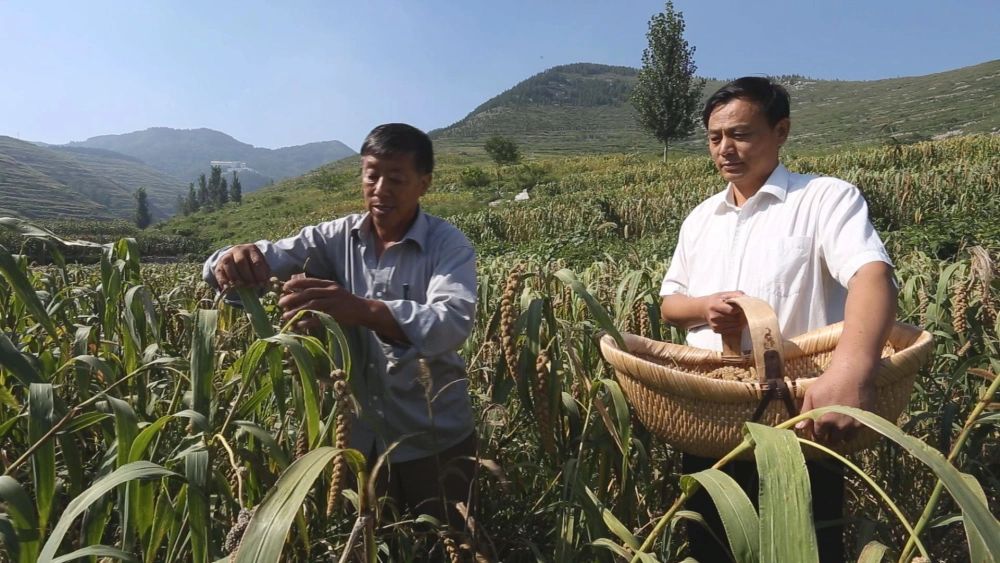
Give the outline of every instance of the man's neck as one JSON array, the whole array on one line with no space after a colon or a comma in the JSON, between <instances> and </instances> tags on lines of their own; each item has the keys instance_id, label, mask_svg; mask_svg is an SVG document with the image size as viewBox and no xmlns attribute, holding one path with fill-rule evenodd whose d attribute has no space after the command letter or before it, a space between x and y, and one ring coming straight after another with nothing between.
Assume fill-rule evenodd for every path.
<instances>
[{"instance_id":1,"label":"man's neck","mask_svg":"<svg viewBox=\"0 0 1000 563\"><path fill-rule=\"evenodd\" d=\"M376 252L376 256L380 258L385 249L403 240L415 221L419 213L419 209L403 226L397 229L383 229L372 220L372 231Z\"/></svg>"},{"instance_id":2,"label":"man's neck","mask_svg":"<svg viewBox=\"0 0 1000 563\"><path fill-rule=\"evenodd\" d=\"M732 183L732 193L734 202L736 206L742 208L748 200L758 193L763 186L765 182L755 181L754 182Z\"/></svg>"},{"instance_id":3,"label":"man's neck","mask_svg":"<svg viewBox=\"0 0 1000 563\"><path fill-rule=\"evenodd\" d=\"M746 202L760 191L766 183L777 167L779 163L775 163L774 167L763 178L751 179L738 183L734 182L731 183L734 203L738 207L742 207Z\"/></svg>"}]
</instances>

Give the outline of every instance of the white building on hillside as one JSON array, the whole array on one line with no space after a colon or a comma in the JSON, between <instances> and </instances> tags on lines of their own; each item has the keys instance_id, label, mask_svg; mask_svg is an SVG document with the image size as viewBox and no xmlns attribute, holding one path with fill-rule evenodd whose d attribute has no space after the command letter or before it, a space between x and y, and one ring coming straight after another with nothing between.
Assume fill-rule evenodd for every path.
<instances>
[{"instance_id":1,"label":"white building on hillside","mask_svg":"<svg viewBox=\"0 0 1000 563\"><path fill-rule=\"evenodd\" d=\"M234 171L237 172L248 171L252 171L252 169L248 168L245 162L237 161L211 161L211 166L218 166L222 168L223 173L227 174Z\"/></svg>"}]
</instances>

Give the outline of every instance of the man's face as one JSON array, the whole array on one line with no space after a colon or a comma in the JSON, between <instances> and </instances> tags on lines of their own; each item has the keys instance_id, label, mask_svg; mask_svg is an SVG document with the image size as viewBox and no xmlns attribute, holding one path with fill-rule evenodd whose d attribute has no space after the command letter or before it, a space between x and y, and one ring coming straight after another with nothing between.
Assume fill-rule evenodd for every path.
<instances>
[{"instance_id":1,"label":"man's face","mask_svg":"<svg viewBox=\"0 0 1000 563\"><path fill-rule=\"evenodd\" d=\"M418 208L419 200L426 192L430 184L432 175L419 173L415 166L412 154L405 155L365 156L362 160L362 181L365 204L379 232L399 236L403 236Z\"/></svg>"},{"instance_id":2,"label":"man's face","mask_svg":"<svg viewBox=\"0 0 1000 563\"><path fill-rule=\"evenodd\" d=\"M712 158L724 179L737 185L764 183L777 165L779 149L787 139L790 124L788 119L784 119L772 128L765 114L756 103L740 99L736 99L715 108L710 116L708 124L709 146Z\"/></svg>"}]
</instances>

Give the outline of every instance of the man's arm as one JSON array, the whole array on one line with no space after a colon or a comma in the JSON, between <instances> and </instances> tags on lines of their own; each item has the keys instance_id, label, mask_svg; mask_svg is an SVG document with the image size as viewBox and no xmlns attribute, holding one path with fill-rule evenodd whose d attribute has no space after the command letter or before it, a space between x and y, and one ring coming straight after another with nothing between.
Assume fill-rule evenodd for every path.
<instances>
[{"instance_id":1,"label":"man's arm","mask_svg":"<svg viewBox=\"0 0 1000 563\"><path fill-rule=\"evenodd\" d=\"M411 300L394 300L383 302L406 339L393 338L410 344L418 357L431 357L460 348L472 331L476 313L477 287L476 254L471 246L461 245L447 252L437 263L428 286L424 304Z\"/></svg>"},{"instance_id":2,"label":"man's arm","mask_svg":"<svg viewBox=\"0 0 1000 563\"><path fill-rule=\"evenodd\" d=\"M819 233L820 253L834 279L848 290L842 333L828 369L809 387L803 402L803 412L816 408L834 405L848 406L870 411L874 409L876 402L875 378L881 359L881 351L895 319L898 291L890 258L868 218L867 204L857 187L844 183L831 187L820 209L826 223ZM812 433L821 441L833 445L843 440L850 440L863 425L851 417L828 413L814 423L807 421L798 427L812 429Z\"/></svg>"},{"instance_id":3,"label":"man's arm","mask_svg":"<svg viewBox=\"0 0 1000 563\"><path fill-rule=\"evenodd\" d=\"M746 325L745 317L740 309L727 303L726 300L745 295L742 291L731 291L718 293L702 297L694 298L679 294L664 296L661 306L661 316L666 323L688 330L709 324L713 331L719 334L728 334L740 332Z\"/></svg>"},{"instance_id":4,"label":"man's arm","mask_svg":"<svg viewBox=\"0 0 1000 563\"><path fill-rule=\"evenodd\" d=\"M705 303L706 297L694 298L681 294L663 296L660 309L662 320L670 325L687 330L702 326L707 323L705 312L707 308Z\"/></svg>"},{"instance_id":5,"label":"man's arm","mask_svg":"<svg viewBox=\"0 0 1000 563\"><path fill-rule=\"evenodd\" d=\"M846 301L844 327L839 341L831 360L831 369L842 364L846 364L876 370L881 361L881 354L896 318L898 302L898 291L894 282L892 266L884 262L870 262L860 268L850 281L848 296Z\"/></svg>"},{"instance_id":6,"label":"man's arm","mask_svg":"<svg viewBox=\"0 0 1000 563\"><path fill-rule=\"evenodd\" d=\"M283 280L289 279L291 275L307 271L314 275L326 277L333 273L327 258L330 244L335 244L338 236L343 234L342 221L332 221L303 228L296 235L273 242L262 240L251 244L223 247L212 254L203 265L202 277L212 288L218 288L221 280L226 286L238 282L249 286L266 284L267 280L256 280L261 276L273 276ZM223 280L218 279L221 271Z\"/></svg>"},{"instance_id":7,"label":"man's arm","mask_svg":"<svg viewBox=\"0 0 1000 563\"><path fill-rule=\"evenodd\" d=\"M884 262L870 262L861 267L850 281L842 333L828 368L808 389L802 407L803 412L822 407L836 405L851 406L872 412L876 403L875 379L881 360L881 352L894 323L897 305L897 290L893 280L893 268ZM814 425L811 420L800 423L797 427L811 432L820 441L832 445L852 439L863 424L849 416L831 413L819 418Z\"/></svg>"},{"instance_id":8,"label":"man's arm","mask_svg":"<svg viewBox=\"0 0 1000 563\"><path fill-rule=\"evenodd\" d=\"M425 304L410 300L372 300L354 295L334 282L307 278L292 280L284 285L289 293L278 301L284 312L284 320L290 320L300 309L327 312L338 322L350 326L364 326L382 337L411 347L412 354L421 357L431 357L459 348L471 333L474 320L477 296L475 252L470 246L463 246L452 251L437 263L428 286ZM306 324L316 324L314 320Z\"/></svg>"}]
</instances>

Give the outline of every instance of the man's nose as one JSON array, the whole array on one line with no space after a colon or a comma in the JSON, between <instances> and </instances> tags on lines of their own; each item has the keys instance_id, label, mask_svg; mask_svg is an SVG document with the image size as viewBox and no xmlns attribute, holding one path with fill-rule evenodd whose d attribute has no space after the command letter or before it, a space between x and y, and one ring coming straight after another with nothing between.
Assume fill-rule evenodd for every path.
<instances>
[{"instance_id":1,"label":"man's nose","mask_svg":"<svg viewBox=\"0 0 1000 563\"><path fill-rule=\"evenodd\" d=\"M721 140L719 146L719 150L720 154L724 155L732 153L735 147L733 140L729 137L724 135Z\"/></svg>"}]
</instances>

